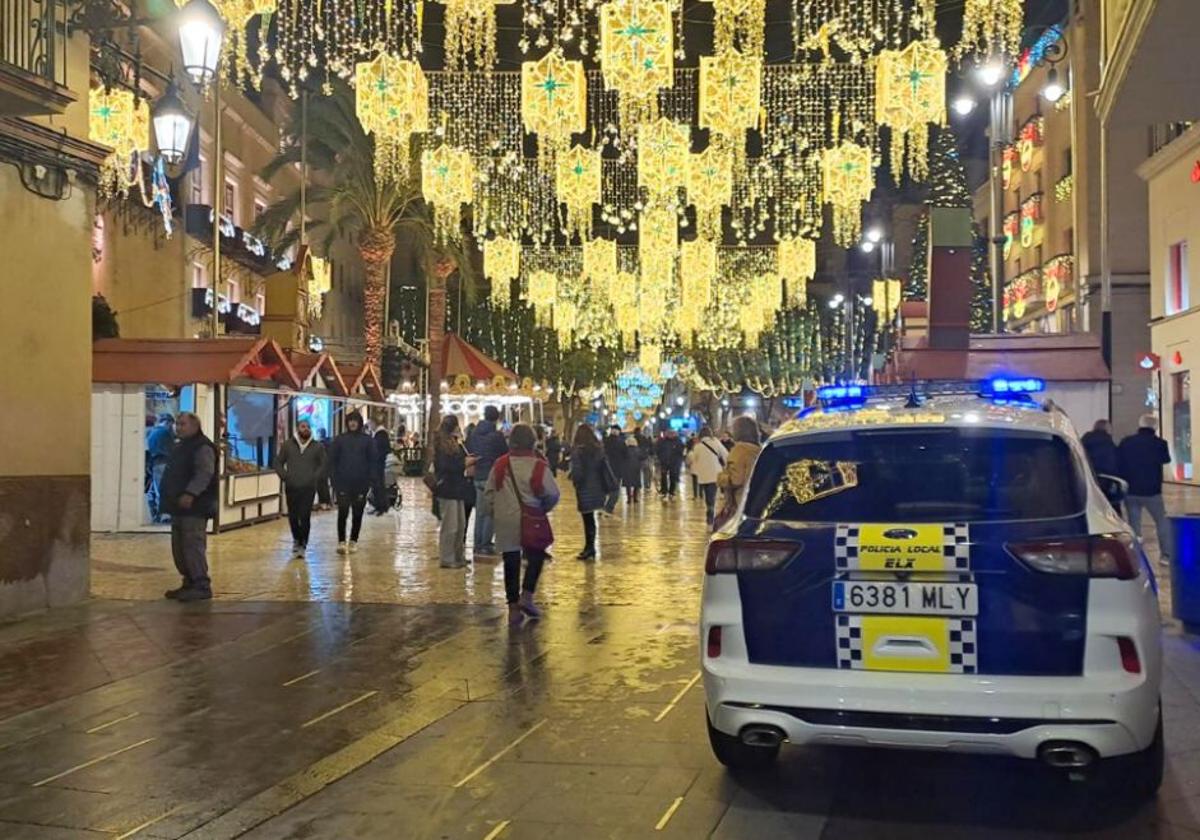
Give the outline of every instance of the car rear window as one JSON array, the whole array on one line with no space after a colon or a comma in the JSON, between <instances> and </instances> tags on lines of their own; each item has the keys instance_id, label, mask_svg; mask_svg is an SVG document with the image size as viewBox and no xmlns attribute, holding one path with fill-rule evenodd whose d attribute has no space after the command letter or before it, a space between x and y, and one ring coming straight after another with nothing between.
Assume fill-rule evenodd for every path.
<instances>
[{"instance_id":1,"label":"car rear window","mask_svg":"<svg viewBox=\"0 0 1200 840\"><path fill-rule=\"evenodd\" d=\"M1084 490L1070 449L1065 441L1051 434L989 429L940 428L936 429L872 429L824 434L772 442L762 450L749 486L745 513L754 518L817 522L959 522L1053 518L1074 515L1084 509Z\"/></svg>"}]
</instances>

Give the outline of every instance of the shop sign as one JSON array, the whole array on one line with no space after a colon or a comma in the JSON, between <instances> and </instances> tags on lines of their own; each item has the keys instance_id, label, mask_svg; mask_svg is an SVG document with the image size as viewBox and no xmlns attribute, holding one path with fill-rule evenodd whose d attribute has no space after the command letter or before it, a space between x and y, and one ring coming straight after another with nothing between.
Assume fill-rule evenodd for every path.
<instances>
[{"instance_id":1,"label":"shop sign","mask_svg":"<svg viewBox=\"0 0 1200 840\"><path fill-rule=\"evenodd\" d=\"M1138 356L1137 361L1138 367L1148 372L1157 371L1161 365L1161 357L1152 352L1144 352Z\"/></svg>"}]
</instances>

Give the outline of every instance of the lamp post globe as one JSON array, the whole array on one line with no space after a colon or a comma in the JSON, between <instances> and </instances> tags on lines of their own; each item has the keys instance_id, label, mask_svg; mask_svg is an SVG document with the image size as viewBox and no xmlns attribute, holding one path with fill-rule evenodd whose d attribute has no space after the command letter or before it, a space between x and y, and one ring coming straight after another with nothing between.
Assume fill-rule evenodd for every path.
<instances>
[{"instance_id":1,"label":"lamp post globe","mask_svg":"<svg viewBox=\"0 0 1200 840\"><path fill-rule=\"evenodd\" d=\"M1046 83L1042 90L1042 94L1045 99L1052 104L1058 103L1066 93L1066 90L1060 79L1057 68L1051 67L1048 73Z\"/></svg>"},{"instance_id":2,"label":"lamp post globe","mask_svg":"<svg viewBox=\"0 0 1200 840\"><path fill-rule=\"evenodd\" d=\"M152 113L152 120L157 146L160 154L167 164L178 164L184 157L187 150L194 119L179 97L175 83L171 82L167 90L154 106Z\"/></svg>"},{"instance_id":3,"label":"lamp post globe","mask_svg":"<svg viewBox=\"0 0 1200 840\"><path fill-rule=\"evenodd\" d=\"M218 69L224 33L224 25L218 12L208 0L191 0L181 10L178 30L184 69L195 85L204 86L214 80Z\"/></svg>"}]
</instances>

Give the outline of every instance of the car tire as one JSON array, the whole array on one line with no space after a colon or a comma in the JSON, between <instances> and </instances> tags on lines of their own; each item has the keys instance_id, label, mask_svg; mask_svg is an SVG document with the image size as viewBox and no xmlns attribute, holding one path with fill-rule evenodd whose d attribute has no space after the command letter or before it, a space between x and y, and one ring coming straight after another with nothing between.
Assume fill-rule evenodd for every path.
<instances>
[{"instance_id":1,"label":"car tire","mask_svg":"<svg viewBox=\"0 0 1200 840\"><path fill-rule=\"evenodd\" d=\"M711 748L718 761L734 772L755 772L765 770L774 764L780 752L780 746L766 747L749 746L743 743L736 737L720 731L715 728L706 714L706 721Z\"/></svg>"}]
</instances>

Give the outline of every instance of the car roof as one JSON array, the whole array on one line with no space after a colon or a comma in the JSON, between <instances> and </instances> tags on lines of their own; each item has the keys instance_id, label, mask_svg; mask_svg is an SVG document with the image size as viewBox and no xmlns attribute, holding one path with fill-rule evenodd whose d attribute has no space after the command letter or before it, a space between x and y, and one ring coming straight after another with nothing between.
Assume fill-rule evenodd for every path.
<instances>
[{"instance_id":1,"label":"car roof","mask_svg":"<svg viewBox=\"0 0 1200 840\"><path fill-rule=\"evenodd\" d=\"M781 441L813 433L860 428L931 426L937 427L987 428L1049 432L1075 439L1075 431L1067 415L1050 401L1001 401L973 395L930 396L915 407L910 407L906 398L898 396L867 400L863 406L855 409L823 408L809 409L782 425L772 437L771 441Z\"/></svg>"}]
</instances>

